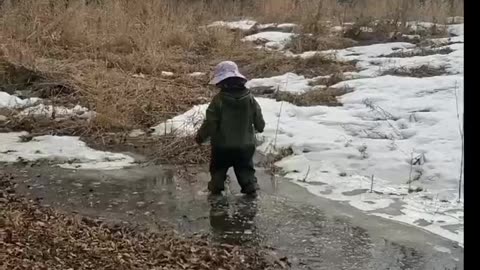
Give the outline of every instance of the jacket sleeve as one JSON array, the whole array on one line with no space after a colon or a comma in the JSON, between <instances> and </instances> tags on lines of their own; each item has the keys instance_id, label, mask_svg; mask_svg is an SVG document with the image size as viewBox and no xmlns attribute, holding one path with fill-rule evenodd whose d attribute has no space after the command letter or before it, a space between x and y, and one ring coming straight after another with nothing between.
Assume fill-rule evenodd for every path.
<instances>
[{"instance_id":1,"label":"jacket sleeve","mask_svg":"<svg viewBox=\"0 0 480 270\"><path fill-rule=\"evenodd\" d=\"M257 132L261 133L263 132L265 127L265 123L260 105L258 103L255 98L251 98L253 99L254 107L254 127Z\"/></svg>"},{"instance_id":2,"label":"jacket sleeve","mask_svg":"<svg viewBox=\"0 0 480 270\"><path fill-rule=\"evenodd\" d=\"M220 110L221 102L219 96L215 96L210 104L207 109L205 119L197 132L195 140L199 144L203 143L214 134L217 130L219 124L220 116Z\"/></svg>"}]
</instances>

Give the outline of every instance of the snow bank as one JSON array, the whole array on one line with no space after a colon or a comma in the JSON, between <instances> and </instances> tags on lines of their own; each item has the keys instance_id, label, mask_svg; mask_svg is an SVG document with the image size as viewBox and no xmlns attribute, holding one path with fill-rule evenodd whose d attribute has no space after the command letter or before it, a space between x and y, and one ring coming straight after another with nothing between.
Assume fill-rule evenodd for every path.
<instances>
[{"instance_id":1,"label":"snow bank","mask_svg":"<svg viewBox=\"0 0 480 270\"><path fill-rule=\"evenodd\" d=\"M32 105L41 99L38 98L34 98L22 99L17 97L13 95L11 95L5 92L0 91L0 108L15 109L21 108Z\"/></svg>"},{"instance_id":2,"label":"snow bank","mask_svg":"<svg viewBox=\"0 0 480 270\"><path fill-rule=\"evenodd\" d=\"M21 142L21 136L28 135L25 131L18 133L0 133L0 162L15 162L22 160L33 161L43 159L55 162L61 167L75 169L117 169L132 165L135 160L131 157L123 154L99 151L89 148L84 142L80 141L78 137L60 136L50 136L50 135L35 137L31 140L26 142Z\"/></svg>"}]
</instances>

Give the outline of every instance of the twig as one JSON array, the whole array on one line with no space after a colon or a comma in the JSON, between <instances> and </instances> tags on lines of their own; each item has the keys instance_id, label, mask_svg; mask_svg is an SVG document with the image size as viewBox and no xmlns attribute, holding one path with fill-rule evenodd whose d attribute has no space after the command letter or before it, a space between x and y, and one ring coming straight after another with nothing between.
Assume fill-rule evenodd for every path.
<instances>
[{"instance_id":1,"label":"twig","mask_svg":"<svg viewBox=\"0 0 480 270\"><path fill-rule=\"evenodd\" d=\"M399 119L381 107L377 105L376 105L369 99L365 99L363 102L365 106L376 112L383 118L396 134L398 136L402 139L404 138L404 137L400 131L389 121Z\"/></svg>"},{"instance_id":2,"label":"twig","mask_svg":"<svg viewBox=\"0 0 480 270\"><path fill-rule=\"evenodd\" d=\"M273 153L272 153L275 149L276 152L276 148L278 133L280 120L283 106L283 102L282 100L280 107L275 134L273 146L271 150L271 152L273 157ZM275 169L274 165L275 159L273 158L271 163L270 166L271 167L270 169L272 177L272 183L276 188L277 184L277 183L275 175ZM277 94L280 90L280 86L278 84L276 91ZM288 84L288 76L285 83L285 90Z\"/></svg>"},{"instance_id":3,"label":"twig","mask_svg":"<svg viewBox=\"0 0 480 270\"><path fill-rule=\"evenodd\" d=\"M374 180L374 176L372 173L371 180L371 186L370 193L373 193Z\"/></svg>"},{"instance_id":4,"label":"twig","mask_svg":"<svg viewBox=\"0 0 480 270\"><path fill-rule=\"evenodd\" d=\"M461 193L462 189L461 187L463 174L464 158L464 134L460 117L459 108L458 97L457 92L458 88L457 81L455 83L455 87L454 92L455 90L456 107L458 123L459 127L459 131L461 138L461 146L462 146L460 170L459 180L458 189L458 202L460 202L461 198Z\"/></svg>"},{"instance_id":5,"label":"twig","mask_svg":"<svg viewBox=\"0 0 480 270\"><path fill-rule=\"evenodd\" d=\"M167 130L168 118L165 122L164 127L164 135L167 135ZM172 126L173 128L173 124L172 122Z\"/></svg>"},{"instance_id":6,"label":"twig","mask_svg":"<svg viewBox=\"0 0 480 270\"><path fill-rule=\"evenodd\" d=\"M413 151L412 149L410 161L410 166L409 181L408 180L409 188L409 193L411 190L412 177L413 167Z\"/></svg>"},{"instance_id":7,"label":"twig","mask_svg":"<svg viewBox=\"0 0 480 270\"><path fill-rule=\"evenodd\" d=\"M303 182L307 182L306 181L309 175L310 171L310 165L308 165L308 169L306 174L304 178L303 177Z\"/></svg>"},{"instance_id":8,"label":"twig","mask_svg":"<svg viewBox=\"0 0 480 270\"><path fill-rule=\"evenodd\" d=\"M277 136L278 138L279 124L280 120L283 106L283 101L282 101L280 106L279 115L277 120L277 124L276 128L274 141L273 148L274 149L276 150Z\"/></svg>"}]
</instances>

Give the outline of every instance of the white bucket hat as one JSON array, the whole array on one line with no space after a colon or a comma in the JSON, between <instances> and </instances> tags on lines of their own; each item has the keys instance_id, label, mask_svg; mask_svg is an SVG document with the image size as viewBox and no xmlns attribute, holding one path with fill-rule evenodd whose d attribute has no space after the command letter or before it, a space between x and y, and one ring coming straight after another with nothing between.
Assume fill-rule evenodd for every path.
<instances>
[{"instance_id":1,"label":"white bucket hat","mask_svg":"<svg viewBox=\"0 0 480 270\"><path fill-rule=\"evenodd\" d=\"M224 80L228 78L235 77L246 79L246 77L240 73L237 64L231 61L224 61L220 63L215 67L215 69L213 79L208 83L214 85L215 85Z\"/></svg>"}]
</instances>

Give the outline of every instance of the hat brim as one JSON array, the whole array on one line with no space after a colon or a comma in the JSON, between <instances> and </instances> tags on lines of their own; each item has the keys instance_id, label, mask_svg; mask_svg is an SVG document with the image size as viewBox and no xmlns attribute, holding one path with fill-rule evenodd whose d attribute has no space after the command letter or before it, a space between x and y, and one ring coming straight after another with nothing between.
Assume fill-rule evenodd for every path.
<instances>
[{"instance_id":1,"label":"hat brim","mask_svg":"<svg viewBox=\"0 0 480 270\"><path fill-rule=\"evenodd\" d=\"M246 80L246 77L240 73L238 72L227 72L213 77L209 84L214 85L215 85L228 78L232 78L234 77L241 78Z\"/></svg>"}]
</instances>

